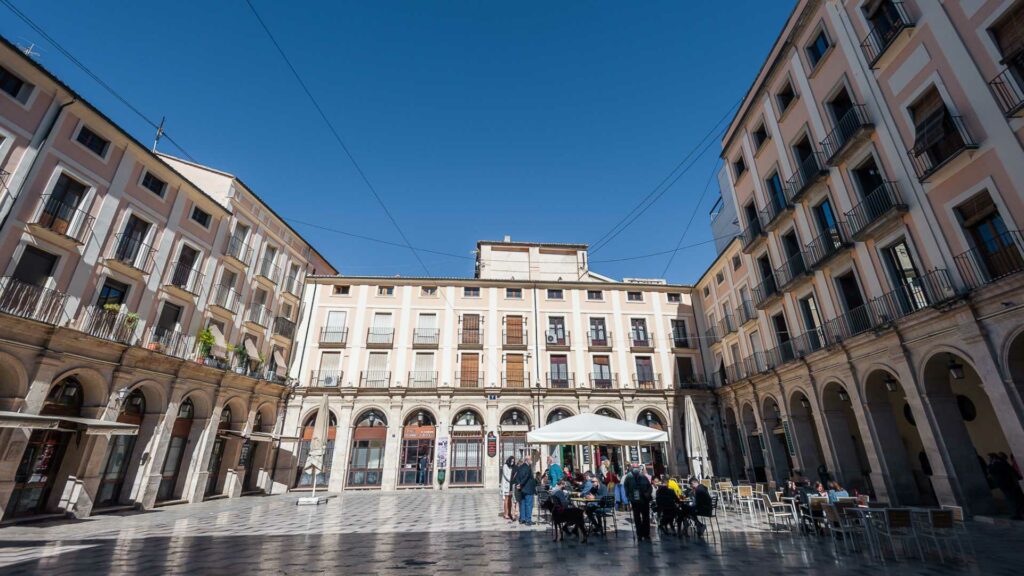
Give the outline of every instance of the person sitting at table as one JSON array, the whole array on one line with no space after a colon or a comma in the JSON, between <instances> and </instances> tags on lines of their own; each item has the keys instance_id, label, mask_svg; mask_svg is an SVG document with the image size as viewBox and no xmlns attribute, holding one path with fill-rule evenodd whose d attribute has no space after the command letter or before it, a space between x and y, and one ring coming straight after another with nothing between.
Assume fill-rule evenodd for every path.
<instances>
[{"instance_id":1,"label":"person sitting at table","mask_svg":"<svg viewBox=\"0 0 1024 576\"><path fill-rule=\"evenodd\" d=\"M782 493L783 497L794 498L798 496L798 488L796 482L792 479L788 480L783 488Z\"/></svg>"},{"instance_id":2,"label":"person sitting at table","mask_svg":"<svg viewBox=\"0 0 1024 576\"><path fill-rule=\"evenodd\" d=\"M824 486L821 482L816 482L812 496L824 497L828 497L828 493Z\"/></svg>"},{"instance_id":3,"label":"person sitting at table","mask_svg":"<svg viewBox=\"0 0 1024 576\"><path fill-rule=\"evenodd\" d=\"M673 491L678 499L682 499L683 495L683 491L681 486L676 478L672 477L667 480L666 486Z\"/></svg>"},{"instance_id":4,"label":"person sitting at table","mask_svg":"<svg viewBox=\"0 0 1024 576\"><path fill-rule=\"evenodd\" d=\"M675 491L666 483L659 485L655 493L655 503L658 514L658 529L671 534L675 534L675 528L678 512L678 504L679 500Z\"/></svg>"},{"instance_id":5,"label":"person sitting at table","mask_svg":"<svg viewBox=\"0 0 1024 576\"><path fill-rule=\"evenodd\" d=\"M584 476L582 485L580 488L580 497L584 497L588 496L594 487L591 473L588 471Z\"/></svg>"},{"instance_id":6,"label":"person sitting at table","mask_svg":"<svg viewBox=\"0 0 1024 576\"><path fill-rule=\"evenodd\" d=\"M702 536L706 530L706 526L700 519L700 517L710 517L712 513L713 502L709 490L695 478L691 478L689 483L693 496L692 501L681 504L681 510L688 521L693 523L698 537ZM688 532L688 527L684 526L684 533Z\"/></svg>"},{"instance_id":7,"label":"person sitting at table","mask_svg":"<svg viewBox=\"0 0 1024 576\"><path fill-rule=\"evenodd\" d=\"M836 481L829 482L829 489L827 493L830 503L836 503L839 498L849 498L849 493Z\"/></svg>"}]
</instances>

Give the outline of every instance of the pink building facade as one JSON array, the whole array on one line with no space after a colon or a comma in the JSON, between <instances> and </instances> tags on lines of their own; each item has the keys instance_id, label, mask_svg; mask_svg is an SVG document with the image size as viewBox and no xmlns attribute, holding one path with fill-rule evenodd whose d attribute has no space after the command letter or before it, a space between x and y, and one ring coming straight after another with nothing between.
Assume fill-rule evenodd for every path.
<instances>
[{"instance_id":1,"label":"pink building facade","mask_svg":"<svg viewBox=\"0 0 1024 576\"><path fill-rule=\"evenodd\" d=\"M1024 245L1019 231L1024 212L1024 124L1021 116L1024 43L1024 2L996 0L949 1L799 1L723 138L723 151L742 231L695 286L708 348L708 369L723 386L720 393L736 473L753 479L782 480L797 472L817 479L819 466L852 488L891 502L960 505L975 513L1004 509L1000 493L990 490L979 462L991 453L1024 454L1022 387L1024 380L1024 273Z\"/></svg>"}]
</instances>

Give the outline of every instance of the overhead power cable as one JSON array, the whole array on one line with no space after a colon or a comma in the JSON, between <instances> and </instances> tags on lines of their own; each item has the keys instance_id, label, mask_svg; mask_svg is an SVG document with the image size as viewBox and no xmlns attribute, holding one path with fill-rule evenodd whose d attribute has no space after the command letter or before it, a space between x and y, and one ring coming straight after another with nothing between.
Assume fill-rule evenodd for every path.
<instances>
[{"instance_id":1,"label":"overhead power cable","mask_svg":"<svg viewBox=\"0 0 1024 576\"><path fill-rule=\"evenodd\" d=\"M691 226L695 216L698 212L700 206L710 187L715 175L718 171L719 162L715 162L709 175L708 179L704 188L693 209L690 213L690 217L677 242L676 247L673 251L660 277L665 277L687 233Z\"/></svg>"}]
</instances>

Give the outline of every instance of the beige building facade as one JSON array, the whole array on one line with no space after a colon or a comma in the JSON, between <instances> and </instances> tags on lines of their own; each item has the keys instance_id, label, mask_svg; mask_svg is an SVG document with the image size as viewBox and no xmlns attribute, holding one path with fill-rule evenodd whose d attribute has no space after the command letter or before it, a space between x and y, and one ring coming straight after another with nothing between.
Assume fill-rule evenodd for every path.
<instances>
[{"instance_id":1,"label":"beige building facade","mask_svg":"<svg viewBox=\"0 0 1024 576\"><path fill-rule=\"evenodd\" d=\"M782 480L796 471L817 479L819 466L850 487L890 502L958 504L975 513L1002 509L1001 494L989 489L981 464L991 453L1024 454L1022 387L1024 251L1018 224L1024 215L1024 123L1021 110L1024 1L881 1L799 1L723 138L723 159L730 170L730 187L743 230L695 285L695 304L707 344L707 370L718 384L734 471L749 478Z\"/></svg>"}]
</instances>

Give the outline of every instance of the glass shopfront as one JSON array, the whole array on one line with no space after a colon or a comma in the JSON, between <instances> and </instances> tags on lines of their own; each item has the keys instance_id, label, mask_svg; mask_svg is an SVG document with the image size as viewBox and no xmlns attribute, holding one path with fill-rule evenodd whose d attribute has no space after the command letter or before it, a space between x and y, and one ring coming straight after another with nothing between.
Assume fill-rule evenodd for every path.
<instances>
[{"instance_id":1,"label":"glass shopfront","mask_svg":"<svg viewBox=\"0 0 1024 576\"><path fill-rule=\"evenodd\" d=\"M307 418L303 428L302 437L299 446L299 454L296 479L296 488L311 488L314 484L314 477L310 470L305 470L305 465L309 454L316 417L315 412ZM332 411L329 416L328 436L325 454L323 460L323 469L318 471L315 478L318 489L327 486L330 478L335 442L337 421Z\"/></svg>"},{"instance_id":2,"label":"glass shopfront","mask_svg":"<svg viewBox=\"0 0 1024 576\"><path fill-rule=\"evenodd\" d=\"M387 420L379 410L369 410L363 414L357 422L353 432L353 439L351 451L347 488L379 488L381 484L383 456L387 437Z\"/></svg>"},{"instance_id":3,"label":"glass shopfront","mask_svg":"<svg viewBox=\"0 0 1024 576\"><path fill-rule=\"evenodd\" d=\"M136 442L137 436L133 435L115 435L110 441L110 450L101 480L97 497L97 507L117 505L120 500L124 482ZM146 412L146 404L145 397L140 389L134 389L125 399L117 421L140 426Z\"/></svg>"},{"instance_id":4,"label":"glass shopfront","mask_svg":"<svg viewBox=\"0 0 1024 576\"><path fill-rule=\"evenodd\" d=\"M483 420L475 411L465 410L456 415L452 437L451 462L450 472L452 485L478 485L482 483L483 449Z\"/></svg>"},{"instance_id":5,"label":"glass shopfront","mask_svg":"<svg viewBox=\"0 0 1024 576\"><path fill-rule=\"evenodd\" d=\"M432 477L434 453L434 446L436 435L436 423L433 416L425 410L420 410L408 418L403 427L403 431L399 477L399 486L410 486L432 487L433 483Z\"/></svg>"},{"instance_id":6,"label":"glass shopfront","mask_svg":"<svg viewBox=\"0 0 1024 576\"><path fill-rule=\"evenodd\" d=\"M171 436L161 472L161 478L157 495L157 501L165 501L173 499L176 495L176 488L181 467L192 426L194 417L194 406L191 399L186 399L181 405L172 429Z\"/></svg>"}]
</instances>

